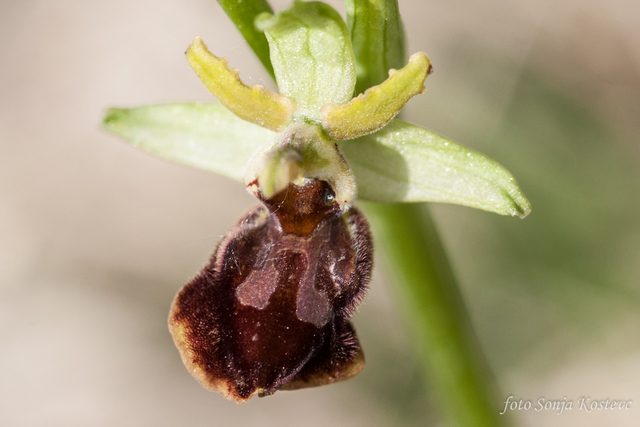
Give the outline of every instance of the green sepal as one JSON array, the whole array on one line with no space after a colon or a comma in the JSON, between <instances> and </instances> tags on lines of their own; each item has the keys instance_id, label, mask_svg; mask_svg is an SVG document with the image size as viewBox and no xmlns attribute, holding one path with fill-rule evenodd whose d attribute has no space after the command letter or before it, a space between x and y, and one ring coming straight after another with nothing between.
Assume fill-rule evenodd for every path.
<instances>
[{"instance_id":1,"label":"green sepal","mask_svg":"<svg viewBox=\"0 0 640 427\"><path fill-rule=\"evenodd\" d=\"M217 173L242 182L246 164L251 157L262 145L269 144L278 134L240 119L220 104L216 103L172 103L146 106L128 109L112 108L108 110L103 121L103 129L112 134L122 138L135 146L160 157L180 163Z\"/></svg>"},{"instance_id":2,"label":"green sepal","mask_svg":"<svg viewBox=\"0 0 640 427\"><path fill-rule=\"evenodd\" d=\"M256 21L257 28L264 30L270 45L271 59L273 65L280 94L293 100L297 106L293 118L321 122L320 109L325 104L340 105L349 102L353 96L356 81L355 64L349 33L345 23L336 11L325 3L296 1L291 7L273 15L266 13L260 15Z\"/></svg>"},{"instance_id":3,"label":"green sepal","mask_svg":"<svg viewBox=\"0 0 640 427\"><path fill-rule=\"evenodd\" d=\"M389 125L377 132L354 140L342 142L340 146L355 174L360 198L380 202L440 202L457 204L477 208L505 215L524 217L530 212L530 205L511 174L501 165L481 154L466 148L442 136L423 128L394 119Z\"/></svg>"}]
</instances>

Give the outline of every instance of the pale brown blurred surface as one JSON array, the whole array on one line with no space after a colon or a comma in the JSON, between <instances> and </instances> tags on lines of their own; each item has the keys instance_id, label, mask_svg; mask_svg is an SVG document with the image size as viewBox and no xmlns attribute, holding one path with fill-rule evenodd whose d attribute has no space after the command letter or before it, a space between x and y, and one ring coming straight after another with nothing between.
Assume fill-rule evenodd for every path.
<instances>
[{"instance_id":1,"label":"pale brown blurred surface","mask_svg":"<svg viewBox=\"0 0 640 427\"><path fill-rule=\"evenodd\" d=\"M383 282L380 270L356 322L369 364L360 377L340 385L277 395L238 406L202 389L182 365L165 326L172 296L206 261L220 237L254 201L238 183L153 158L98 130L103 111L110 106L131 106L167 101L212 99L185 62L183 52L195 35L202 35L211 50L230 59L246 81L273 86L214 0L82 1L0 1L0 373L0 424L9 426L140 425L330 425L351 426L422 425L427 392L420 384L390 285ZM640 98L640 3L630 0L606 2L542 1L438 2L401 2L411 52L424 49L430 56L437 72L428 80L428 94L411 102L406 118L434 129L500 160L512 171L532 199L533 215L522 222L457 207L439 207L435 209L483 344L505 394L532 400L589 397L634 400L632 411L588 414L574 410L560 415L530 411L515 414L523 425L631 426L640 423L640 340L638 334L640 226L617 212L637 212L638 182L624 182L640 175L620 171L637 169ZM548 137L554 129L533 127L521 146L509 145L510 125L522 115L566 115L569 122L582 107L601 122L616 141L602 140L584 164L571 164L574 147ZM522 101L548 90L563 97L548 102L554 107L571 101L580 107L556 110L519 109ZM562 198L553 171L585 170L595 181L585 189L568 180ZM554 248L528 240L547 229ZM604 265L592 275L574 273L595 260ZM544 258L555 250L559 255L558 264L576 264L575 272ZM553 160L536 164L534 146ZM608 143L616 156L600 161ZM512 262L491 261L491 252L502 259L509 253ZM611 189L597 190L597 182L613 183ZM531 286L529 279L548 284L548 288ZM586 210L559 216L577 206ZM533 72L535 84L524 86Z\"/></svg>"}]
</instances>

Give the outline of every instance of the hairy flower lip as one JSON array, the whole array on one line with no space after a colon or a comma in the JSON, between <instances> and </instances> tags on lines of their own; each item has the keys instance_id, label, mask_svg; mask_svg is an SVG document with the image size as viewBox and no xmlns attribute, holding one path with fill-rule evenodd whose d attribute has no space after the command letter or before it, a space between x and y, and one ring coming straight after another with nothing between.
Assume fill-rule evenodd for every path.
<instances>
[{"instance_id":1,"label":"hairy flower lip","mask_svg":"<svg viewBox=\"0 0 640 427\"><path fill-rule=\"evenodd\" d=\"M364 357L353 327L348 320L363 296L371 274L372 262L371 237L366 220L355 207L342 214L332 199L325 196L332 191L328 183L315 180L299 188L292 185L244 216L222 241L208 266L179 292L172 305L169 318L169 328L186 367L205 387L239 403L249 400L253 395L266 396L278 390L290 390L332 383L353 377L364 368Z\"/></svg>"}]
</instances>

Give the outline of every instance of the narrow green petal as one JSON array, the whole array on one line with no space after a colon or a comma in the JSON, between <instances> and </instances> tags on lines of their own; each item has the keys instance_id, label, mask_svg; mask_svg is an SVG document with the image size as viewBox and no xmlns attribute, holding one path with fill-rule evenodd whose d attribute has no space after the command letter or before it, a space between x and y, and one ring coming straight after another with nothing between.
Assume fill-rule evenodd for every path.
<instances>
[{"instance_id":1,"label":"narrow green petal","mask_svg":"<svg viewBox=\"0 0 640 427\"><path fill-rule=\"evenodd\" d=\"M103 128L108 132L121 138L146 151L169 160L221 174L238 181L242 182L246 164L255 151L263 145L271 142L277 134L261 127L239 119L221 105L216 103L177 103L146 106L128 109L112 108L108 110L103 122Z\"/></svg>"},{"instance_id":2,"label":"narrow green petal","mask_svg":"<svg viewBox=\"0 0 640 427\"><path fill-rule=\"evenodd\" d=\"M352 142L341 143L341 148L355 174L360 198L382 202L417 202L422 201L452 203L481 209L505 215L524 217L530 212L530 204L521 191L512 175L498 163L478 153L457 144L429 130L397 120L395 120L383 129Z\"/></svg>"},{"instance_id":3,"label":"narrow green petal","mask_svg":"<svg viewBox=\"0 0 640 427\"><path fill-rule=\"evenodd\" d=\"M430 61L426 54L421 52L413 55L406 66L399 70L390 69L389 78L379 85L370 88L346 104L342 105L325 105L321 109L323 127L332 138L339 140L351 139L372 133L382 128L395 117L410 98L425 91L424 82L432 70Z\"/></svg>"},{"instance_id":4,"label":"narrow green petal","mask_svg":"<svg viewBox=\"0 0 640 427\"><path fill-rule=\"evenodd\" d=\"M343 104L349 101L353 96L356 78L354 59L349 33L344 21L334 9L324 3L296 1L293 6L275 15L263 14L256 20L256 26L264 30L270 45L271 57L280 93L294 100L296 107L295 117L321 122L320 107L326 104Z\"/></svg>"},{"instance_id":5,"label":"narrow green petal","mask_svg":"<svg viewBox=\"0 0 640 427\"><path fill-rule=\"evenodd\" d=\"M217 0L219 4L235 25L261 62L270 75L274 78L273 68L270 60L268 43L264 34L256 28L254 22L258 14L265 12L272 13L272 9L266 0L253 0L249 1L235 0Z\"/></svg>"},{"instance_id":6,"label":"narrow green petal","mask_svg":"<svg viewBox=\"0 0 640 427\"><path fill-rule=\"evenodd\" d=\"M200 79L209 90L223 105L240 118L274 131L282 131L291 120L295 108L290 99L274 93L259 85L247 86L240 80L238 70L228 68L228 61L224 58L219 58L209 52L199 35L186 52L187 60Z\"/></svg>"}]
</instances>

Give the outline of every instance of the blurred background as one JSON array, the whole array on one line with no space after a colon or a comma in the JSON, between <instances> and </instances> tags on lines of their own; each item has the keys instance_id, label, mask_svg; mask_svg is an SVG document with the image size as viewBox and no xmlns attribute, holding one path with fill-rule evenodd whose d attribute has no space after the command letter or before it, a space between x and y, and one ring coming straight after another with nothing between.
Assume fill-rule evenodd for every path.
<instances>
[{"instance_id":1,"label":"blurred background","mask_svg":"<svg viewBox=\"0 0 640 427\"><path fill-rule=\"evenodd\" d=\"M203 389L185 370L165 325L170 303L177 290L205 264L218 241L239 216L255 203L240 183L151 157L98 130L105 109L171 101L208 101L213 99L187 65L183 53L195 35L202 35L212 52L229 58L246 83L274 86L214 0L0 1L0 13L0 423L4 426L225 425L258 426L411 426L438 425L438 415L417 367L393 286L379 267L355 322L368 362L365 372L347 383L296 392L283 392L239 406ZM530 217L520 220L456 206L432 206L482 345L502 390L499 398L573 400L575 409L563 413L523 411L512 414L521 426L637 426L640 422L640 137L640 2L635 0L445 1L400 1L411 52L427 51L435 66L426 95L411 100L404 119L432 129L496 159L513 173L534 207ZM580 397L633 401L630 411L578 411ZM271 1L276 10L289 2ZM330 2L344 15L342 2Z\"/></svg>"}]
</instances>

